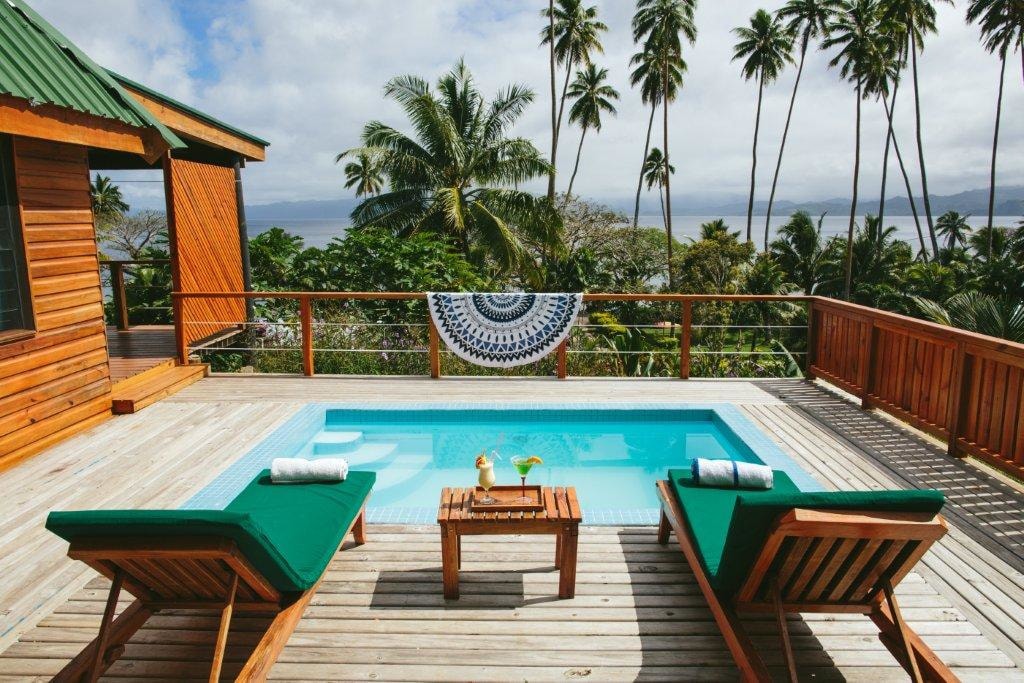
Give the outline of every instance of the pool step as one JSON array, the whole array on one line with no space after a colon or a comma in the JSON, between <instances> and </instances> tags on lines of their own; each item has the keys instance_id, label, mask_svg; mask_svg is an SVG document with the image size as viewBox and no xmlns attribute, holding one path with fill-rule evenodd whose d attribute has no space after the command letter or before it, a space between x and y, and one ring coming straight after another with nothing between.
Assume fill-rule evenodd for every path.
<instances>
[{"instance_id":1,"label":"pool step","mask_svg":"<svg viewBox=\"0 0 1024 683\"><path fill-rule=\"evenodd\" d=\"M364 442L364 437L362 432L350 431L328 432L319 433L313 443L313 454L318 455L339 454L351 452L353 450Z\"/></svg>"},{"instance_id":2,"label":"pool step","mask_svg":"<svg viewBox=\"0 0 1024 683\"><path fill-rule=\"evenodd\" d=\"M398 444L383 442L373 442L369 443L364 443L353 451L345 455L346 459L353 468L369 465L374 462L388 457L398 448Z\"/></svg>"}]
</instances>

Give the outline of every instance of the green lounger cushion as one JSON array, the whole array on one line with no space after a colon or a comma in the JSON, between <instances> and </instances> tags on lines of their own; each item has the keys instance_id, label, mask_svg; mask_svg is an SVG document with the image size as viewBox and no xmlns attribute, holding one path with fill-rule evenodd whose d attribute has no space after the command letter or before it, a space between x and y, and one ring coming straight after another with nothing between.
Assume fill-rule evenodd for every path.
<instances>
[{"instance_id":1,"label":"green lounger cushion","mask_svg":"<svg viewBox=\"0 0 1024 683\"><path fill-rule=\"evenodd\" d=\"M745 494L762 495L774 491L796 494L800 491L784 471L774 471L774 489L767 491L754 491L746 489L698 486L693 479L691 468L681 469L670 469L668 473L669 481L683 510L684 516L705 571L714 585L714 577L718 574L734 509L738 497Z\"/></svg>"},{"instance_id":2,"label":"green lounger cushion","mask_svg":"<svg viewBox=\"0 0 1024 683\"><path fill-rule=\"evenodd\" d=\"M682 507L712 585L721 594L731 598L741 587L763 546L772 524L778 517L794 508L860 510L870 511L939 513L944 503L944 495L936 490L800 492L784 472L775 469L773 489L765 490L701 488L695 485L688 470L669 470L670 480ZM723 517L713 519L716 513Z\"/></svg>"},{"instance_id":3,"label":"green lounger cushion","mask_svg":"<svg viewBox=\"0 0 1024 683\"><path fill-rule=\"evenodd\" d=\"M268 470L258 476L223 510L108 510L51 512L45 527L70 542L77 538L219 536L234 540L245 558L279 590L286 592L304 591L312 587L320 578L369 494L375 481L376 473L351 471L344 482L288 484L271 484Z\"/></svg>"}]
</instances>

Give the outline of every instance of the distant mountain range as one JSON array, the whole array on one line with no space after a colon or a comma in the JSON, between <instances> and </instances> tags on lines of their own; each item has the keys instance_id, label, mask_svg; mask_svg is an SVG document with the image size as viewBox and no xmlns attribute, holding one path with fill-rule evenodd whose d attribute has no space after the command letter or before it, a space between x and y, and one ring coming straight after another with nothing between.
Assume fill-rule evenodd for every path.
<instances>
[{"instance_id":1,"label":"distant mountain range","mask_svg":"<svg viewBox=\"0 0 1024 683\"><path fill-rule=\"evenodd\" d=\"M348 223L350 213L360 201L354 198L280 202L246 206L247 219L264 222L280 220L341 221ZM673 195L673 215L720 216L738 216L747 214L747 201L743 198L709 201L694 197ZM935 217L951 210L976 216L987 215L988 188L965 191L951 195L931 195L932 212ZM822 214L841 215L849 212L850 198L833 198L824 200L797 202L786 200L776 200L773 215L787 215L799 210L806 211L814 216ZM1024 216L1024 186L997 187L995 216ZM886 211L888 215L911 215L910 203L904 195L887 198ZM617 210L632 213L632 199L600 200ZM641 203L641 213L647 215L661 213L656 199L645 198ZM877 213L878 198L858 201L859 213ZM756 201L754 207L756 215L765 215L767 201ZM919 196L915 199L919 213L923 215L923 202Z\"/></svg>"},{"instance_id":2,"label":"distant mountain range","mask_svg":"<svg viewBox=\"0 0 1024 683\"><path fill-rule=\"evenodd\" d=\"M970 190L951 195L930 195L932 214L936 217L948 211L956 211L962 214L977 216L987 215L988 209L989 189ZM851 200L847 198L833 198L819 201L793 202L786 200L776 201L773 210L773 215L779 214L784 215L803 210L814 216L824 213L831 215L849 214ZM1024 216L1024 186L997 187L994 216ZM705 207L699 215L746 215L747 201L735 201L710 207ZM906 196L895 196L886 199L886 215L912 215L910 203ZM858 201L858 214L877 213L879 201L877 197ZM756 215L765 215L767 207L767 201L755 201L754 210ZM919 216L924 214L923 197L914 197ZM693 210L685 205L684 209Z\"/></svg>"}]
</instances>

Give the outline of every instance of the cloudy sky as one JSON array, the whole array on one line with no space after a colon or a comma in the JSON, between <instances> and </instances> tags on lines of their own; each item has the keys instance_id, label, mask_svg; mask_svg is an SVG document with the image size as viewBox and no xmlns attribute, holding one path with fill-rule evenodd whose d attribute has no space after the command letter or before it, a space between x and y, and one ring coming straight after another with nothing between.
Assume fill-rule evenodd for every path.
<instances>
[{"instance_id":1,"label":"cloudy sky","mask_svg":"<svg viewBox=\"0 0 1024 683\"><path fill-rule=\"evenodd\" d=\"M386 79L410 72L433 80L463 56L488 94L513 81L536 88L539 98L517 128L546 151L549 144L546 52L538 48L541 0L389 0L385 2L325 0L29 0L33 6L100 63L271 141L266 162L246 169L246 202L339 198L347 194L334 154L357 144L361 126L373 117L402 127L402 114L380 94ZM698 42L685 56L690 66L681 100L671 109L671 150L676 171L673 195L728 199L744 195L748 182L756 87L741 80L738 63L731 63L732 27L743 24L761 3L748 0L701 0L697 14ZM986 186L999 63L979 46L976 27L964 25L962 2L939 8L939 35L929 37L920 64L925 147L931 192L944 194ZM817 52L808 56L778 195L795 201L850 195L855 99L852 88L827 69L828 54ZM604 38L605 54L597 57L622 95L618 116L587 141L577 183L578 193L611 202L632 195L649 113L628 85L627 64L634 49L628 29L633 3L622 0L594 0L610 30ZM1024 185L1024 88L1019 57L1008 68L1001 143L1000 182ZM795 68L765 92L758 198L766 198ZM863 194L876 197L885 127L879 102L865 102ZM897 104L897 135L907 152L913 151L912 100L908 97ZM561 189L567 184L579 131L563 135ZM158 185L133 184L128 197L145 204Z\"/></svg>"}]
</instances>

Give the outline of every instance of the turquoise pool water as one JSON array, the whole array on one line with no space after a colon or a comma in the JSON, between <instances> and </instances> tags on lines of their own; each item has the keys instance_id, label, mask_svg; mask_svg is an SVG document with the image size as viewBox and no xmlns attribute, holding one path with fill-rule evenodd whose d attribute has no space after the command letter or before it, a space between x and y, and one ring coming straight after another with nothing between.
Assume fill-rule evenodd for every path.
<instances>
[{"instance_id":1,"label":"turquoise pool water","mask_svg":"<svg viewBox=\"0 0 1024 683\"><path fill-rule=\"evenodd\" d=\"M509 460L514 456L540 455L545 464L532 468L527 483L576 487L587 523L656 523L659 505L653 484L671 467L687 466L695 457L763 462L788 471L803 488L815 488L814 483L732 405L643 407L579 405L544 407L457 405L361 409L313 404L302 410L185 505L190 508L222 507L275 457L345 457L353 469L376 471L379 476L369 503L370 522L430 523L435 520L439 491L446 486L475 486L474 458L481 452L498 453L495 470L499 484L515 484L520 481Z\"/></svg>"},{"instance_id":2,"label":"turquoise pool water","mask_svg":"<svg viewBox=\"0 0 1024 683\"><path fill-rule=\"evenodd\" d=\"M300 450L300 457L334 456L346 458L353 469L372 470L379 474L370 505L377 507L436 507L439 490L447 486L474 486L478 477L473 461L480 452L499 453L494 469L499 484L519 484L519 478L511 464L510 457L537 455L545 462L530 471L527 483L557 486L575 485L582 508L654 508L658 506L653 483L670 466L686 465L695 457L759 462L749 448L708 411L619 411L612 413L584 410L520 411L375 411L327 410L324 427Z\"/></svg>"}]
</instances>

